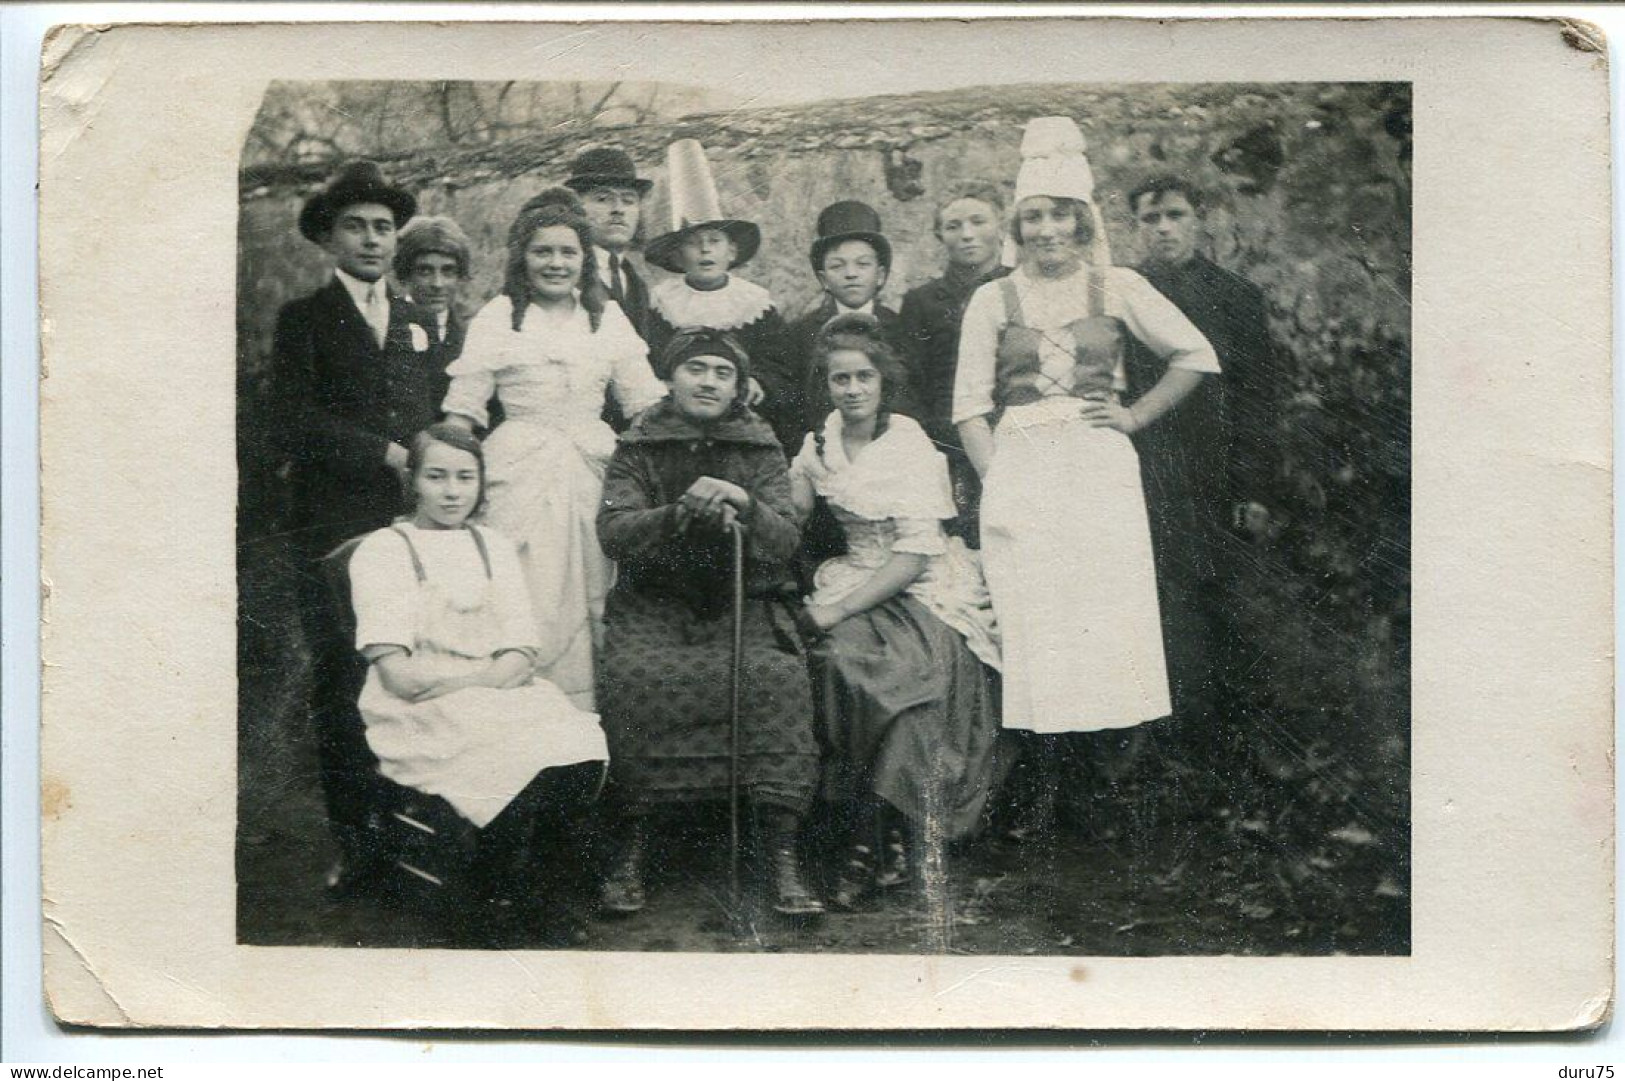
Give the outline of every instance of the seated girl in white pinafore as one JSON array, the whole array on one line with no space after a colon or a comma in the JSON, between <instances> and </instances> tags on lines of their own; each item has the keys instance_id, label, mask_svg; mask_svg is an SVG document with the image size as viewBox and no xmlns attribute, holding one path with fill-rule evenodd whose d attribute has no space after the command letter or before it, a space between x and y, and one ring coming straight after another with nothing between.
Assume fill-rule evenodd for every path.
<instances>
[{"instance_id":1,"label":"seated girl in white pinafore","mask_svg":"<svg viewBox=\"0 0 1625 1081\"><path fill-rule=\"evenodd\" d=\"M527 932L573 939L583 908L543 913L535 906L564 897L581 864L570 852L580 812L596 796L608 754L597 716L579 709L553 684L532 677L537 638L528 593L513 545L498 532L466 523L483 496L485 462L476 437L457 426L440 424L419 433L410 447L410 480L416 508L410 517L365 537L348 564L358 648L371 664L358 705L381 773L396 783L442 799L480 830L471 885L485 909L487 934L530 942ZM549 851L558 866L548 870L537 865L536 853ZM551 926L526 928L546 915Z\"/></svg>"}]
</instances>

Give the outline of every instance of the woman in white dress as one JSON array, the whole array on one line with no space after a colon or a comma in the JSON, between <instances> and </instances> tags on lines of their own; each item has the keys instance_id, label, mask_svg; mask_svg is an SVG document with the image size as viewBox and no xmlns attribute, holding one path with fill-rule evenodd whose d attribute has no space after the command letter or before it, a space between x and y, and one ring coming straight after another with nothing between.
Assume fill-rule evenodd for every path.
<instances>
[{"instance_id":1,"label":"woman in white dress","mask_svg":"<svg viewBox=\"0 0 1625 1081\"><path fill-rule=\"evenodd\" d=\"M1170 714L1170 702L1147 513L1132 434L1158 421L1219 366L1213 348L1182 313L1134 271L1090 260L1103 236L1081 134L1068 118L1041 118L1028 124L1017 187L1013 233L1021 254L1014 274L978 288L963 317L953 414L968 457L985 483L981 508L983 563L1003 639L1003 726L1047 737L1031 741L1041 777L1034 826L1047 827L1054 807L1056 761L1066 750L1061 735L1123 729ZM1170 363L1163 378L1135 401L1124 403L1123 352L1130 336Z\"/></svg>"},{"instance_id":2,"label":"woman in white dress","mask_svg":"<svg viewBox=\"0 0 1625 1081\"><path fill-rule=\"evenodd\" d=\"M371 664L358 702L368 741L385 778L443 800L480 831L473 878L476 900L499 902L490 913L523 923L544 896L580 877L568 834L580 828L573 820L597 793L607 761L606 741L595 714L579 710L557 687L533 677L536 640L528 596L513 545L497 531L466 524L480 500L484 470L479 444L471 434L453 425L436 425L418 435L410 448L409 472L416 505L413 515L364 538L348 563L358 649ZM546 870L535 864L539 834L552 836L551 855L567 865ZM555 931L579 917L568 912Z\"/></svg>"},{"instance_id":3,"label":"woman in white dress","mask_svg":"<svg viewBox=\"0 0 1625 1081\"><path fill-rule=\"evenodd\" d=\"M600 418L608 385L628 419L663 398L667 390L649 367L646 346L619 307L608 299L586 263L591 228L574 191L556 187L524 206L509 231L505 288L472 319L461 356L446 369L452 380L443 408L451 422L470 428L486 426L493 395L501 402L505 417L485 442L490 474L486 509L479 518L515 541L538 623L537 675L555 684L581 709L594 708L594 654L614 567L600 549L595 528L604 471L616 444L615 432Z\"/></svg>"}]
</instances>

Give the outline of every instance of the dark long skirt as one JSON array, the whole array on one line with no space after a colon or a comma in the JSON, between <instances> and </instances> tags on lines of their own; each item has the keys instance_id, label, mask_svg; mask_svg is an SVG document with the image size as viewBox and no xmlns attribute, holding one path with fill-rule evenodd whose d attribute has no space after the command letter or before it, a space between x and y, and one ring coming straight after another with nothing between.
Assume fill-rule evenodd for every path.
<instances>
[{"instance_id":1,"label":"dark long skirt","mask_svg":"<svg viewBox=\"0 0 1625 1081\"><path fill-rule=\"evenodd\" d=\"M619 589L607 599L605 642L599 669L599 707L610 750L611 802L637 812L660 805L726 798L728 789L731 650L731 613L702 617L680 602ZM748 599L745 612L740 761L742 790L752 801L803 813L810 804L817 784L819 758L807 665L790 614L776 601Z\"/></svg>"},{"instance_id":2,"label":"dark long skirt","mask_svg":"<svg viewBox=\"0 0 1625 1081\"><path fill-rule=\"evenodd\" d=\"M836 625L811 651L822 738L829 753L825 769L825 795L841 801L872 791L911 820L948 839L964 836L977 826L992 785L995 744L1001 727L990 672L966 646L963 638L911 597L899 596Z\"/></svg>"}]
</instances>

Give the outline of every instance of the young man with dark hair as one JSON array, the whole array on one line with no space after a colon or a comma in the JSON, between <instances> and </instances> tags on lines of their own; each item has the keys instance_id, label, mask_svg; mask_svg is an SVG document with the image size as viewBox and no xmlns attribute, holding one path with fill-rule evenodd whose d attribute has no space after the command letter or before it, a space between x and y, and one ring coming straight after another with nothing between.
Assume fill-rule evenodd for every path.
<instances>
[{"instance_id":1,"label":"young man with dark hair","mask_svg":"<svg viewBox=\"0 0 1625 1081\"><path fill-rule=\"evenodd\" d=\"M416 198L387 182L373 162L347 164L301 209L300 234L326 252L335 267L330 281L314 293L285 305L277 318L273 352L280 434L292 463L293 533L302 565L298 584L301 622L312 665L310 707L327 810L342 857L329 878L329 887L341 892L365 884L378 857L371 819L380 801L380 782L355 704L367 666L341 633L319 561L344 540L386 526L406 509L404 480L411 436L436 420L447 386L444 363L421 313L389 288L385 275L396 249L398 231L416 212Z\"/></svg>"},{"instance_id":2,"label":"young man with dark hair","mask_svg":"<svg viewBox=\"0 0 1625 1081\"><path fill-rule=\"evenodd\" d=\"M1216 350L1223 375L1206 381L1167 421L1138 436L1162 597L1166 640L1176 713L1200 717L1210 713L1229 689L1236 659L1234 635L1227 613L1225 555L1236 530L1257 519L1272 487L1276 412L1280 380L1261 289L1201 255L1204 202L1200 189L1186 178L1160 174L1136 186L1128 197L1145 257L1137 269L1194 323ZM1138 351L1128 362L1130 382L1156 379L1157 361Z\"/></svg>"},{"instance_id":3,"label":"young man with dark hair","mask_svg":"<svg viewBox=\"0 0 1625 1081\"><path fill-rule=\"evenodd\" d=\"M610 298L619 305L641 337L648 339L649 290L629 258L639 234L642 199L652 187L652 181L639 177L630 155L614 147L594 147L583 151L572 163L571 174L563 184L578 193L592 227L592 263Z\"/></svg>"}]
</instances>

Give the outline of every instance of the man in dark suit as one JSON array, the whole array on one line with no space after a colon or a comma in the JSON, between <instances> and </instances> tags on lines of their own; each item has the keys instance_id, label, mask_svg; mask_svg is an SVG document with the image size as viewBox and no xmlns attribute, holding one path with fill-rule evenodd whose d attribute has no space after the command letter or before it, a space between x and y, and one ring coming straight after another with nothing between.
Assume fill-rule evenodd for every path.
<instances>
[{"instance_id":1,"label":"man in dark suit","mask_svg":"<svg viewBox=\"0 0 1625 1081\"><path fill-rule=\"evenodd\" d=\"M434 348L431 329L413 307L389 289L385 276L396 248L398 228L413 216L417 203L410 193L388 184L371 161L347 165L301 209L300 234L324 249L334 262L334 278L313 294L285 305L277 319L273 359L279 403L285 413L280 431L292 462L293 525L304 564L299 584L301 620L312 663L311 711L328 814L345 861L330 876L329 886L342 890L365 880L373 853L369 828L381 788L355 703L366 671L353 646L339 631L319 560L345 539L383 527L405 511L407 446L413 434L434 421L447 388L443 355Z\"/></svg>"},{"instance_id":2,"label":"man in dark suit","mask_svg":"<svg viewBox=\"0 0 1625 1081\"><path fill-rule=\"evenodd\" d=\"M980 181L967 181L949 188L938 202L933 230L949 256L943 275L907 292L901 305L900 321L922 426L948 458L959 517L951 529L973 547L978 547L977 513L981 482L962 450L952 419L952 401L961 322L971 296L981 285L1011 273L1000 261L1004 230L1004 195L996 185Z\"/></svg>"},{"instance_id":3,"label":"man in dark suit","mask_svg":"<svg viewBox=\"0 0 1625 1081\"><path fill-rule=\"evenodd\" d=\"M642 199L652 187L652 181L638 177L634 163L625 151L612 147L592 147L583 151L572 161L571 174L563 183L579 194L592 229L590 261L609 296L621 307L639 336L649 341L649 289L630 257L639 235ZM628 425L612 395L607 394L602 418L619 433Z\"/></svg>"},{"instance_id":4,"label":"man in dark suit","mask_svg":"<svg viewBox=\"0 0 1625 1081\"><path fill-rule=\"evenodd\" d=\"M1175 713L1206 717L1230 691L1238 646L1228 615L1226 557L1238 530L1262 514L1272 486L1276 414L1281 382L1262 292L1254 284L1220 267L1197 252L1202 231L1202 196L1194 184L1175 176L1157 176L1132 189L1128 199L1146 256L1138 270L1185 314L1214 346L1223 372L1218 379L1209 379L1162 422L1136 435L1156 555ZM1142 347L1132 350L1126 364L1131 396L1155 383L1165 366Z\"/></svg>"}]
</instances>

